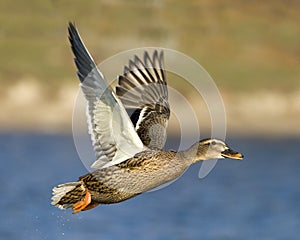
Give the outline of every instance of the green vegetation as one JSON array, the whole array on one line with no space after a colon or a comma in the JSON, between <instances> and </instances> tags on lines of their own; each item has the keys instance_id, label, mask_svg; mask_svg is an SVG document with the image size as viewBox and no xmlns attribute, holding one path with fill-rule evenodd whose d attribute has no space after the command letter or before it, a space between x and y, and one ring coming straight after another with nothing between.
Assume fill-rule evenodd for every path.
<instances>
[{"instance_id":1,"label":"green vegetation","mask_svg":"<svg viewBox=\"0 0 300 240\"><path fill-rule=\"evenodd\" d=\"M270 0L264 1L222 0L186 1L174 0L150 1L92 0L88 1L70 0L29 0L25 1L9 0L0 0L0 80L2 88L28 78L34 79L46 87L56 88L61 81L67 83L75 77L72 56L67 39L67 21L74 21L92 54L98 62L120 51L143 46L158 46L176 49L192 57L202 64L215 80L218 86L223 89L249 91L263 88L268 89L292 90L300 87L300 2L296 0L292 1Z\"/></svg>"}]
</instances>

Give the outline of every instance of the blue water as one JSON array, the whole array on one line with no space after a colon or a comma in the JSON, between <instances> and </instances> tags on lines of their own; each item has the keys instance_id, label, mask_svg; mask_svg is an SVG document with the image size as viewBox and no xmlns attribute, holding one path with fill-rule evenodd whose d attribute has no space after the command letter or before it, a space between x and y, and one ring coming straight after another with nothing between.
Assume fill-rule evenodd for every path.
<instances>
[{"instance_id":1,"label":"blue water","mask_svg":"<svg viewBox=\"0 0 300 240\"><path fill-rule=\"evenodd\" d=\"M76 180L78 176L83 175L86 170L77 155L71 135L20 134L12 133L0 134L0 150L1 166L0 175L1 193L0 204L1 208L0 229L0 239L13 240L25 239L29 240L38 239L70 239L74 240L85 239L158 239L168 240L209 239L226 239L230 240L239 239L298 239L300 231L300 163L299 153L300 139L290 139L278 140L231 138L227 139L231 146L245 154L245 161L225 160L219 161L213 171L205 178L201 180L197 177L200 164L194 165L176 182L161 190L144 194L119 204L100 206L92 210L73 215L70 211L62 211L50 205L51 189L54 185L68 181Z\"/></svg>"}]
</instances>

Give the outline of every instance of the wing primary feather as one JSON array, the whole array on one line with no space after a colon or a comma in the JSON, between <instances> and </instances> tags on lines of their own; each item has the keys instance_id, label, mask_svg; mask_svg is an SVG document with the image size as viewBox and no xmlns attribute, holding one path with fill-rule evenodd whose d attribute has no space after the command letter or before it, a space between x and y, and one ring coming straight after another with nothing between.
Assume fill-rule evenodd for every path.
<instances>
[{"instance_id":1,"label":"wing primary feather","mask_svg":"<svg viewBox=\"0 0 300 240\"><path fill-rule=\"evenodd\" d=\"M86 49L85 45L84 45L78 32L76 29L75 24L69 22L68 30L69 36L69 42L70 40L72 50L75 56L74 60L79 72L78 75L80 79L81 82L83 82L86 76L96 67L92 57L91 56Z\"/></svg>"},{"instance_id":2,"label":"wing primary feather","mask_svg":"<svg viewBox=\"0 0 300 240\"><path fill-rule=\"evenodd\" d=\"M133 60L129 60L128 65L124 67L123 77L120 76L118 80L118 85L116 88L116 92L126 109L134 109L131 119L139 136L145 145L151 148L159 149L163 148L164 140L166 137L166 129L170 114L166 76L164 66L164 52L155 50L150 57L149 52L145 51L142 58L140 58L136 55L134 55ZM155 139L151 139L153 135Z\"/></svg>"},{"instance_id":3,"label":"wing primary feather","mask_svg":"<svg viewBox=\"0 0 300 240\"><path fill-rule=\"evenodd\" d=\"M111 166L133 157L137 153L143 150L144 147L142 142L138 136L126 111L123 105L107 85L102 74L97 67L93 59L86 48L74 24L69 22L68 32L72 50L74 54L75 64L78 70L77 74L81 83L80 85L85 97L87 101L87 118L89 127L89 131L95 151L96 159L92 166L97 168Z\"/></svg>"},{"instance_id":4,"label":"wing primary feather","mask_svg":"<svg viewBox=\"0 0 300 240\"><path fill-rule=\"evenodd\" d=\"M149 72L146 67L140 59L141 58L139 58L135 55L134 59L135 65L138 70L142 76L142 77L147 83L151 83L154 79Z\"/></svg>"},{"instance_id":5,"label":"wing primary feather","mask_svg":"<svg viewBox=\"0 0 300 240\"><path fill-rule=\"evenodd\" d=\"M135 88L135 85L124 76L123 75L119 75L121 76L118 76L118 84L123 86L124 87L128 89L131 88Z\"/></svg>"}]
</instances>

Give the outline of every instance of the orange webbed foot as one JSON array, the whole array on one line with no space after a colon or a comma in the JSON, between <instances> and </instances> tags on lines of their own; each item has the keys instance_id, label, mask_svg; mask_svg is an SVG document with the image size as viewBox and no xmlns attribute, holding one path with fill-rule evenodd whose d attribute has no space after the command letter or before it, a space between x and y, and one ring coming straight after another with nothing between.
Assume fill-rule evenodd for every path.
<instances>
[{"instance_id":1,"label":"orange webbed foot","mask_svg":"<svg viewBox=\"0 0 300 240\"><path fill-rule=\"evenodd\" d=\"M89 205L85 207L82 211L90 210L91 209L99 205L99 203L90 203Z\"/></svg>"},{"instance_id":2,"label":"orange webbed foot","mask_svg":"<svg viewBox=\"0 0 300 240\"><path fill-rule=\"evenodd\" d=\"M91 202L91 196L88 190L89 189L86 189L86 193L84 199L75 203L73 206L73 214L75 214L81 211L86 210L87 210L86 208Z\"/></svg>"}]
</instances>

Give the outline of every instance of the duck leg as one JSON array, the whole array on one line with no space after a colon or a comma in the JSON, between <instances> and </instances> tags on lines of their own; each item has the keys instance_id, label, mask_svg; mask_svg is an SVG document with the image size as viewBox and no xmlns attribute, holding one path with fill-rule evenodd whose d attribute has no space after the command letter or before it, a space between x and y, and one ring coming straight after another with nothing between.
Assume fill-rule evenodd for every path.
<instances>
[{"instance_id":1,"label":"duck leg","mask_svg":"<svg viewBox=\"0 0 300 240\"><path fill-rule=\"evenodd\" d=\"M81 210L84 211L89 210L99 205L99 203L93 202L91 203L83 209Z\"/></svg>"},{"instance_id":2,"label":"duck leg","mask_svg":"<svg viewBox=\"0 0 300 240\"><path fill-rule=\"evenodd\" d=\"M83 210L87 210L94 207L94 206L87 209L86 208L91 202L91 196L87 188L86 189L86 193L84 199L77 202L73 205L73 214L75 214Z\"/></svg>"}]
</instances>

